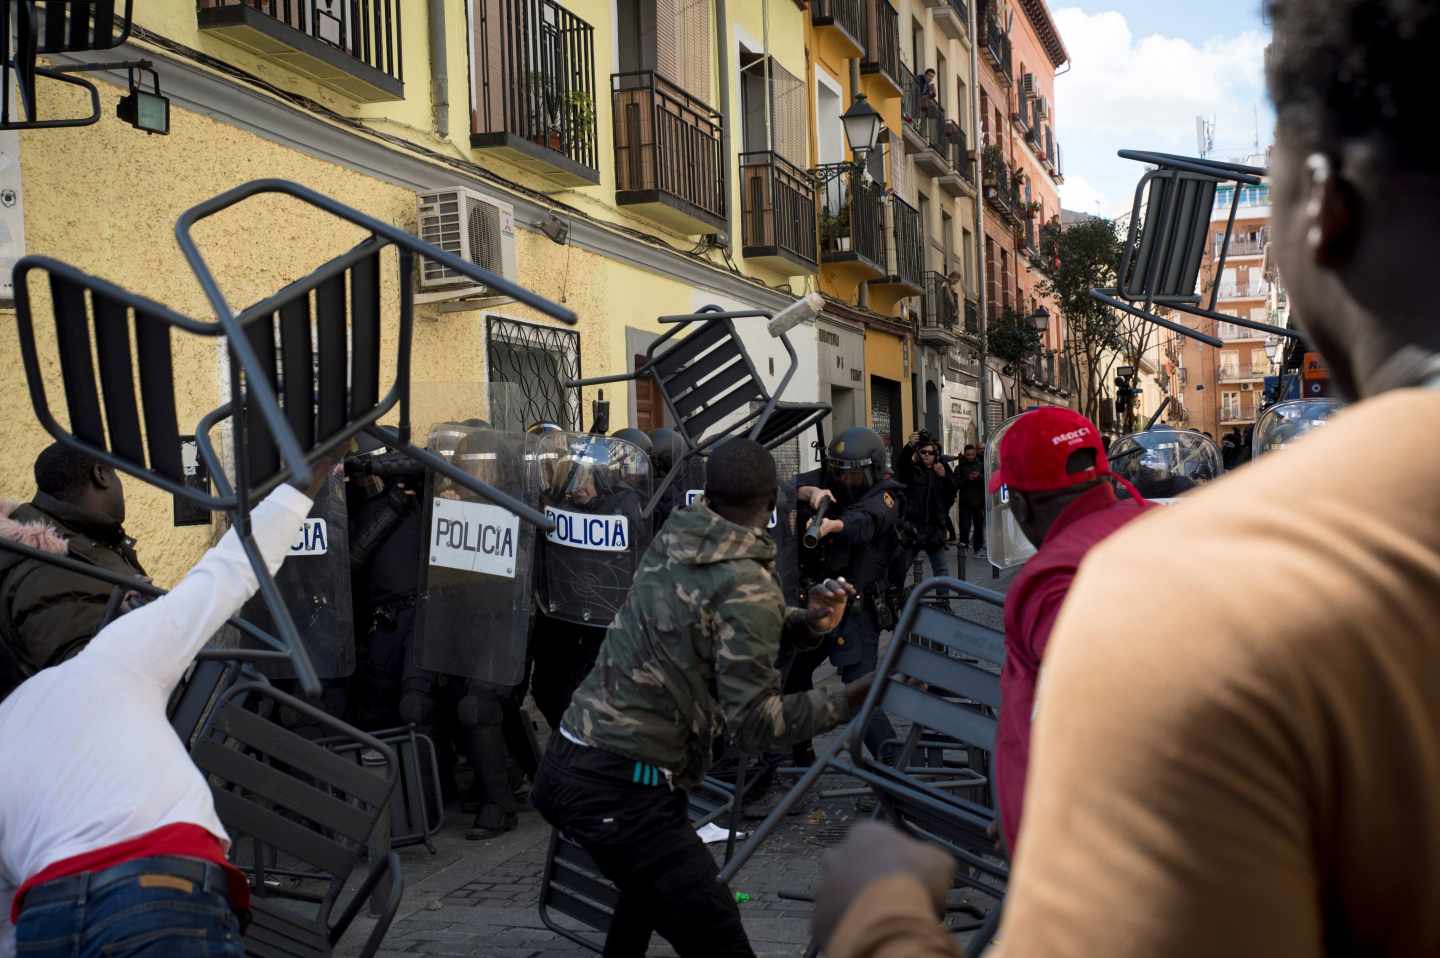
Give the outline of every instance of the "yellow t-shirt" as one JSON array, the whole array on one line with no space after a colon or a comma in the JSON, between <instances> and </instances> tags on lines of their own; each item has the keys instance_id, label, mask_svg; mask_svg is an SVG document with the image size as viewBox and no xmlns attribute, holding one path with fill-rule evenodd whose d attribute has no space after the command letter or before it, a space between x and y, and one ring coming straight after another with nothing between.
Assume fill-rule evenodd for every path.
<instances>
[{"instance_id":1,"label":"yellow t-shirt","mask_svg":"<svg viewBox=\"0 0 1440 958\"><path fill-rule=\"evenodd\" d=\"M1024 819L998 951L1005 958L1044 956L1403 956L1440 955L1440 390L1402 390L1354 406L1302 441L1127 527L1093 551L1080 570L1053 633L1040 683Z\"/></svg>"}]
</instances>

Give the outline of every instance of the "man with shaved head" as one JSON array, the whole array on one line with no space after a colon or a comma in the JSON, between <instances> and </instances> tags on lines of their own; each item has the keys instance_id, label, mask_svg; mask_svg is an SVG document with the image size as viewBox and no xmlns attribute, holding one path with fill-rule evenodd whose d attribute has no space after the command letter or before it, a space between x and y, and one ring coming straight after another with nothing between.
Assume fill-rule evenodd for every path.
<instances>
[{"instance_id":1,"label":"man with shaved head","mask_svg":"<svg viewBox=\"0 0 1440 958\"><path fill-rule=\"evenodd\" d=\"M844 687L784 695L775 665L784 631L809 644L840 623L851 588L833 580L811 590L809 610L786 608L775 568L776 546L766 530L777 495L777 472L771 453L753 440L736 438L719 445L709 458L704 499L673 513L644 556L624 606L610 626L595 667L581 685L550 744L533 789L532 802L550 823L584 847L621 893L605 948L605 956L642 956L656 930L683 956L753 956L732 894L718 881L715 862L688 822L685 790L700 782L713 761L717 740L749 753L788 747L842 723L864 699L868 677Z\"/></svg>"}]
</instances>

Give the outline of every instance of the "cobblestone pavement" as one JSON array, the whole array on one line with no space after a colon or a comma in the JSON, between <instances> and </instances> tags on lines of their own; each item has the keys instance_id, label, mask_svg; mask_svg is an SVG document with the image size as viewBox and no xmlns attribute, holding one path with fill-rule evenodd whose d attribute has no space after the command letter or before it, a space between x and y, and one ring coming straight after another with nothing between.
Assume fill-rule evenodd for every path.
<instances>
[{"instance_id":1,"label":"cobblestone pavement","mask_svg":"<svg viewBox=\"0 0 1440 958\"><path fill-rule=\"evenodd\" d=\"M489 841L467 841L464 837L469 818L453 808L444 827L434 840L434 854L421 845L399 850L405 873L405 891L400 909L379 953L382 958L419 955L487 956L491 958L542 958L593 954L547 928L540 918L538 903L542 867L551 831L535 811L525 808L516 829ZM804 813L788 819L732 882L732 890L751 896L739 908L758 956L804 956L809 933L810 903L781 896L789 892L812 893L818 881L821 854L840 840L856 817L868 817L869 809L854 798L817 798L813 793ZM370 917L360 917L342 942L338 955L358 955L374 923ZM971 560L970 581L1002 592L1012 576L991 579L989 564ZM976 603L964 603L963 614L999 629L999 610ZM838 776L823 776L817 791L853 787L853 780ZM951 913L951 925L961 929L976 922L967 914ZM658 935L652 943L651 955L674 955ZM989 907L982 895L973 900L981 907ZM719 860L724 845L712 846Z\"/></svg>"}]
</instances>

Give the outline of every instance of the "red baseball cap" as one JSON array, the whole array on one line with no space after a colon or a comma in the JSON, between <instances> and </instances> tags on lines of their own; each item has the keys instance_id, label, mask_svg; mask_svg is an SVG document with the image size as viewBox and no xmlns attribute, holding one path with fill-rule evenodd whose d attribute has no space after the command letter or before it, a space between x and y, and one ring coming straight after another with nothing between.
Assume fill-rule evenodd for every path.
<instances>
[{"instance_id":1,"label":"red baseball cap","mask_svg":"<svg viewBox=\"0 0 1440 958\"><path fill-rule=\"evenodd\" d=\"M994 493L1003 485L1022 492L1041 492L1058 491L1105 476L1112 475L1099 430L1091 420L1075 411L1065 407L1043 407L1023 414L1006 430L999 447L1000 468L990 477L989 490ZM1093 449L1096 455L1094 467L1076 472L1067 472L1067 462L1074 453L1085 449Z\"/></svg>"}]
</instances>

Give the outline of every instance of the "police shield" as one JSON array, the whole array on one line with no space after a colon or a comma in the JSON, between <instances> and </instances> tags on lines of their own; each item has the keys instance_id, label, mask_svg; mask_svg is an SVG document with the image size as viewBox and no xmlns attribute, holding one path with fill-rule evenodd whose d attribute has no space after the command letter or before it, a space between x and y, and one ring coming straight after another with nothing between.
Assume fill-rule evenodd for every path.
<instances>
[{"instance_id":1,"label":"police shield","mask_svg":"<svg viewBox=\"0 0 1440 958\"><path fill-rule=\"evenodd\" d=\"M1168 505L1178 496L1219 477L1224 472L1222 455L1215 441L1198 432L1169 429L1153 429L1123 437L1112 444L1109 453L1110 466L1115 475L1131 482L1146 500ZM1123 497L1129 494L1122 487L1116 490Z\"/></svg>"},{"instance_id":2,"label":"police shield","mask_svg":"<svg viewBox=\"0 0 1440 958\"><path fill-rule=\"evenodd\" d=\"M519 685L524 680L536 528L519 520L514 514L442 476L427 473L424 526L427 532L421 589L416 611L417 661L422 669L508 687ZM461 423L441 423L431 429L427 447L470 475L516 497L525 499L524 436Z\"/></svg>"},{"instance_id":3,"label":"police shield","mask_svg":"<svg viewBox=\"0 0 1440 958\"><path fill-rule=\"evenodd\" d=\"M318 676L324 680L352 675L356 662L347 512L344 476L337 470L316 500L274 581L293 619ZM276 625L258 594L244 606L241 617L274 636ZM261 670L275 678L295 677L289 661L267 661L260 664ZM247 647L256 644L246 639Z\"/></svg>"},{"instance_id":4,"label":"police shield","mask_svg":"<svg viewBox=\"0 0 1440 958\"><path fill-rule=\"evenodd\" d=\"M998 569L1007 569L1021 564L1035 554L1036 548L1026 536L1011 512L1009 490L1004 485L990 492L987 477L986 517L986 544L990 563ZM1007 431L1018 420L1018 416L1004 422L990 438L986 446L986 477L993 475L1000 467L1000 443Z\"/></svg>"},{"instance_id":5,"label":"police shield","mask_svg":"<svg viewBox=\"0 0 1440 958\"><path fill-rule=\"evenodd\" d=\"M653 523L642 513L653 492L650 459L639 447L612 437L554 431L531 436L526 450L532 493L556 527L545 535L542 545L542 583L538 591L541 608L553 618L596 627L606 627L624 602L641 556L651 541Z\"/></svg>"},{"instance_id":6,"label":"police shield","mask_svg":"<svg viewBox=\"0 0 1440 958\"><path fill-rule=\"evenodd\" d=\"M797 532L797 503L793 481L782 481L777 488L777 506L772 512L766 529L775 541L777 550L776 567L787 604L794 606L799 604L800 578L799 538ZM685 492L685 504L687 508L703 496L703 468L699 468L701 480Z\"/></svg>"},{"instance_id":7,"label":"police shield","mask_svg":"<svg viewBox=\"0 0 1440 958\"><path fill-rule=\"evenodd\" d=\"M1252 458L1275 452L1297 439L1302 435L1322 426L1342 407L1343 403L1333 399L1303 399L1276 404L1264 413L1255 427L1252 438Z\"/></svg>"}]
</instances>

